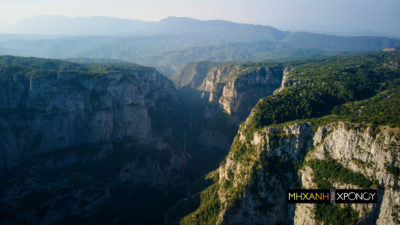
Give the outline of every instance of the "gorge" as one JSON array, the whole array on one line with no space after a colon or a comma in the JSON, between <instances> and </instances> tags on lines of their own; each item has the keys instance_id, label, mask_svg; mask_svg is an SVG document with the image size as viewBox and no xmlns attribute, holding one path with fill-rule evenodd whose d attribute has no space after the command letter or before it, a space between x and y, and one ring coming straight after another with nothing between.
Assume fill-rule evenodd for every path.
<instances>
[{"instance_id":1,"label":"gorge","mask_svg":"<svg viewBox=\"0 0 400 225\"><path fill-rule=\"evenodd\" d=\"M67 61L9 56L0 56L0 224L125 224L134 222L140 224L312 224L320 222L331 225L340 220L346 224L395 224L399 222L400 194L399 190L400 108L400 51L396 48L390 51L381 51L349 56L338 56L282 61L244 62L191 62L169 80L153 68L119 61L104 62L71 60ZM378 188L379 200L376 205L288 205L285 201L286 189L301 188ZM334 217L327 217L323 211L329 211Z\"/></svg>"}]
</instances>

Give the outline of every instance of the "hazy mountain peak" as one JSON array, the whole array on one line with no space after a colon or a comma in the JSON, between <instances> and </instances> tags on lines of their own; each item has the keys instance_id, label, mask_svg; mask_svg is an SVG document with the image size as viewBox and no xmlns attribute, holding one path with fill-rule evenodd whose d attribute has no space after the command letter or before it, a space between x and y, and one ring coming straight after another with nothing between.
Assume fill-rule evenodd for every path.
<instances>
[{"instance_id":1,"label":"hazy mountain peak","mask_svg":"<svg viewBox=\"0 0 400 225\"><path fill-rule=\"evenodd\" d=\"M61 15L41 15L39 16L25 19L13 26L3 30L3 33L28 34L57 35L107 35L132 34L143 28L143 27L147 22L136 20L124 19L112 17L92 16L94 17L74 17L74 18Z\"/></svg>"},{"instance_id":2,"label":"hazy mountain peak","mask_svg":"<svg viewBox=\"0 0 400 225\"><path fill-rule=\"evenodd\" d=\"M172 35L189 34L221 36L231 39L239 37L239 41L268 40L276 41L282 39L286 34L274 28L267 26L234 23L229 21L219 20L200 20L184 17L168 17L157 22L151 22L136 20L97 16L89 17L79 17L73 18L60 15L43 15L19 21L19 23L3 31L3 33L26 34L59 35L105 35L109 36L118 35Z\"/></svg>"},{"instance_id":3,"label":"hazy mountain peak","mask_svg":"<svg viewBox=\"0 0 400 225\"><path fill-rule=\"evenodd\" d=\"M186 17L182 17L170 16L160 20L159 22L192 22L197 21L195 22L201 21L193 18Z\"/></svg>"}]
</instances>

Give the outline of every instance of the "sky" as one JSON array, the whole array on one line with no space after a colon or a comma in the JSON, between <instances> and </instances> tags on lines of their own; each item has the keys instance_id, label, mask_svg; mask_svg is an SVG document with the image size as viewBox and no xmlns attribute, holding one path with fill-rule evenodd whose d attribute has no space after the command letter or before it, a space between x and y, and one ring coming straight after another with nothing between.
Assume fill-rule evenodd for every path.
<instances>
[{"instance_id":1,"label":"sky","mask_svg":"<svg viewBox=\"0 0 400 225\"><path fill-rule=\"evenodd\" d=\"M400 0L0 0L0 30L18 22L19 20L40 15L64 15L72 17L103 16L152 21L157 21L169 16L188 17L204 20L215 19L220 19L243 23L259 24L273 26L282 30L356 34L363 32L392 35L400 37Z\"/></svg>"}]
</instances>

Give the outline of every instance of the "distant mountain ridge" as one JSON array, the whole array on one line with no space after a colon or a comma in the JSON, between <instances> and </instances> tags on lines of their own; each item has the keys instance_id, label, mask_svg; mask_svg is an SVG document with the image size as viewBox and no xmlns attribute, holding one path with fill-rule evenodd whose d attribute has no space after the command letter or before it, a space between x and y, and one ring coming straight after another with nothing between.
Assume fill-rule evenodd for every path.
<instances>
[{"instance_id":1,"label":"distant mountain ridge","mask_svg":"<svg viewBox=\"0 0 400 225\"><path fill-rule=\"evenodd\" d=\"M118 36L118 35L137 36L171 35L198 34L205 35L216 34L227 39L234 37L235 41L246 41L269 40L278 41L287 36L290 32L282 32L275 28L268 26L235 23L222 20L213 20L203 21L190 18L176 17L169 17L156 22L151 22L139 20L135 20L106 17L82 17L72 18L64 16L39 16L20 21L19 23L2 31L2 33L27 34L56 35L78 36L85 35L95 35Z\"/></svg>"},{"instance_id":2,"label":"distant mountain ridge","mask_svg":"<svg viewBox=\"0 0 400 225\"><path fill-rule=\"evenodd\" d=\"M70 17L59 15L42 15L21 20L19 23L0 31L0 34L50 35L69 36L158 36L181 35L197 34L198 35L212 35L226 38L230 37L232 42L275 41L280 41L287 42L298 41L302 38L320 39L324 38L328 39L333 37L345 39L350 38L357 38L372 37L376 38L385 37L385 35L349 35L327 34L321 34L317 32L293 32L280 30L271 26L240 23L237 23L225 20L201 20L185 17L169 17L156 21L148 21L99 16L85 17ZM398 40L392 37L386 37L389 39Z\"/></svg>"},{"instance_id":3,"label":"distant mountain ridge","mask_svg":"<svg viewBox=\"0 0 400 225\"><path fill-rule=\"evenodd\" d=\"M25 20L3 32L20 34L0 34L0 55L32 56L37 57L65 59L70 58L88 58L115 59L147 65L155 67L167 76L171 76L187 63L193 61L258 61L270 59L288 59L321 56L351 54L368 51L373 51L389 47L400 46L400 40L394 38L366 36L340 36L303 32L297 32L281 31L273 27L261 25L243 24L220 20L211 20L205 21L189 18L171 17L155 22L103 17L86 17L72 18L61 16L41 16Z\"/></svg>"}]
</instances>

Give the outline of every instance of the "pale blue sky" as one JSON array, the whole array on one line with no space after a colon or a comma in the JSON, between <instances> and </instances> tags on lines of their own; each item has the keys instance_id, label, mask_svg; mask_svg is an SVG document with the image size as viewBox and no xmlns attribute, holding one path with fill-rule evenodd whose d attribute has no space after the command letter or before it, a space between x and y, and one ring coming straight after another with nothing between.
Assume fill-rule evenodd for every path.
<instances>
[{"instance_id":1,"label":"pale blue sky","mask_svg":"<svg viewBox=\"0 0 400 225\"><path fill-rule=\"evenodd\" d=\"M381 33L394 34L400 36L400 0L0 0L0 29L14 23L23 18L39 15L65 15L73 17L84 16L107 16L152 21L156 21L169 16L181 16L202 19L222 19L236 22L269 25L282 29L291 30L346 32L352 32L371 31Z\"/></svg>"}]
</instances>

